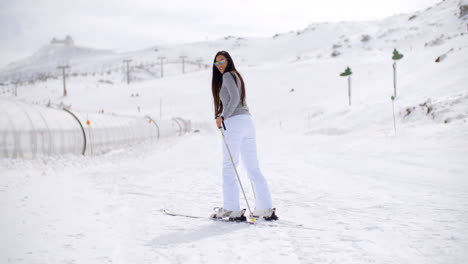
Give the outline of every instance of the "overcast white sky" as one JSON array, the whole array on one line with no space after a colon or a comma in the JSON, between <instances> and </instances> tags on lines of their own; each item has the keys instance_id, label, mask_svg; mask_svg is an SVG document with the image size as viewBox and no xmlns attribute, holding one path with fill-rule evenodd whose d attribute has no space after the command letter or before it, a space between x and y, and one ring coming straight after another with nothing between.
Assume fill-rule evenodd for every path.
<instances>
[{"instance_id":1,"label":"overcast white sky","mask_svg":"<svg viewBox=\"0 0 468 264\"><path fill-rule=\"evenodd\" d=\"M200 0L130 0L0 0L0 67L13 61L30 55L42 46L48 43L53 37L62 38L66 35L71 35L77 45L119 51L135 50L160 44L164 44L211 40L230 35L247 37L252 36L271 36L278 33L302 29L314 22L353 20L370 20L383 18L391 15L421 10L441 0L323 0L319 1L309 0L249 0L226 1Z\"/></svg>"}]
</instances>

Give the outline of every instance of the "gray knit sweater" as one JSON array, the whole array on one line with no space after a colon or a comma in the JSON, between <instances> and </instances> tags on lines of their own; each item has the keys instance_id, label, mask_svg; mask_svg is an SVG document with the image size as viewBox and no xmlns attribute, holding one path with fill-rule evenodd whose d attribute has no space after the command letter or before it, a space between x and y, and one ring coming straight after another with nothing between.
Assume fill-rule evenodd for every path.
<instances>
[{"instance_id":1,"label":"gray knit sweater","mask_svg":"<svg viewBox=\"0 0 468 264\"><path fill-rule=\"evenodd\" d=\"M234 73L228 72L223 73L223 81L222 86L220 92L220 98L223 105L223 111L221 115L226 119L233 116L237 115L246 114L250 115L249 109L247 103L243 106L240 98L241 92L241 81L239 77ZM233 76L234 74L236 78L238 86L237 86Z\"/></svg>"}]
</instances>

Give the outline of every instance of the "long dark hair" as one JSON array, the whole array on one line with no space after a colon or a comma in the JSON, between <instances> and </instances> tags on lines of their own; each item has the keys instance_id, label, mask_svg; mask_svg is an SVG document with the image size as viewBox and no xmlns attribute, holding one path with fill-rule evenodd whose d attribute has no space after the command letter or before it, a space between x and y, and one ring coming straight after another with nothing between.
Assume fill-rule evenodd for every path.
<instances>
[{"instance_id":1,"label":"long dark hair","mask_svg":"<svg viewBox=\"0 0 468 264\"><path fill-rule=\"evenodd\" d=\"M215 116L220 115L223 111L223 106L219 94L222 86L223 76L214 64L213 64L212 87L212 91L214 102ZM222 55L226 58L227 62L227 66L225 69L224 73L230 72L233 76L237 86L238 85L236 75L240 78L241 84L241 93L240 98L243 106L246 106L245 99L246 94L245 91L245 85L242 77L236 69L233 61L230 55L227 51L220 51L215 55L213 63L215 62L218 55Z\"/></svg>"}]
</instances>

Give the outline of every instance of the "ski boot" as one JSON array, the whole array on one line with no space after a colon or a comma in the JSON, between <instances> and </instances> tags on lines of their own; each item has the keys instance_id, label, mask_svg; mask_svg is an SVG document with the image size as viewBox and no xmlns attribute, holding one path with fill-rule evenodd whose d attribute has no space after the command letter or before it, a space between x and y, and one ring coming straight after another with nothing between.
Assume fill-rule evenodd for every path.
<instances>
[{"instance_id":1,"label":"ski boot","mask_svg":"<svg viewBox=\"0 0 468 264\"><path fill-rule=\"evenodd\" d=\"M209 217L213 218L222 219L226 219L230 221L246 221L247 219L244 215L246 209L242 209L241 211L233 211L227 210L221 207L216 207L212 210L216 211Z\"/></svg>"},{"instance_id":2,"label":"ski boot","mask_svg":"<svg viewBox=\"0 0 468 264\"><path fill-rule=\"evenodd\" d=\"M255 218L263 218L267 221L277 220L279 219L275 212L276 212L276 208L267 208L269 209L265 209L261 210L255 209L252 215Z\"/></svg>"}]
</instances>

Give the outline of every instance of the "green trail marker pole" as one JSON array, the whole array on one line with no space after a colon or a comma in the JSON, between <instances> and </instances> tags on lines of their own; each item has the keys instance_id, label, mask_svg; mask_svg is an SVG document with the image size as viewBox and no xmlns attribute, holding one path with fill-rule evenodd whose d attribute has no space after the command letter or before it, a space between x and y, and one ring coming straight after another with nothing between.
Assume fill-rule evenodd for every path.
<instances>
[{"instance_id":1,"label":"green trail marker pole","mask_svg":"<svg viewBox=\"0 0 468 264\"><path fill-rule=\"evenodd\" d=\"M348 67L347 67L344 72L339 75L343 77L349 76L348 77L348 91L349 105L351 105L351 77L352 73L350 68Z\"/></svg>"},{"instance_id":2,"label":"green trail marker pole","mask_svg":"<svg viewBox=\"0 0 468 264\"><path fill-rule=\"evenodd\" d=\"M395 98L397 93L396 90L396 64L397 60L400 60L404 55L399 53L396 49L394 49L392 59L394 60L393 67L393 74L394 92L394 96Z\"/></svg>"}]
</instances>

